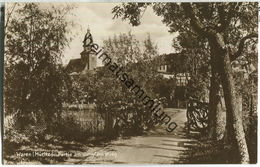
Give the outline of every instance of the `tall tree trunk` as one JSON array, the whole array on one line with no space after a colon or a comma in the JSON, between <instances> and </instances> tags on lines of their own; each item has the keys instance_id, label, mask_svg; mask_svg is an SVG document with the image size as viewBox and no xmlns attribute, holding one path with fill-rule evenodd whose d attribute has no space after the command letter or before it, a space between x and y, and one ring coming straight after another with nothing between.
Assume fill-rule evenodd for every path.
<instances>
[{"instance_id":1,"label":"tall tree trunk","mask_svg":"<svg viewBox=\"0 0 260 167\"><path fill-rule=\"evenodd\" d=\"M216 49L216 53L218 53L219 62L220 62L219 70L221 78L221 81L223 86L225 103L227 111L227 114L230 114L230 118L231 122L227 122L228 124L232 124L233 126L231 127L235 142L236 143L240 158L240 162L243 163L249 163L249 157L248 148L246 142L244 130L241 116L240 116L238 108L236 106L236 94L233 76L232 75L232 71L228 48L226 48L223 37L221 34L217 33L210 41L214 43L215 45L216 46L212 49Z\"/></svg>"},{"instance_id":2,"label":"tall tree trunk","mask_svg":"<svg viewBox=\"0 0 260 167\"><path fill-rule=\"evenodd\" d=\"M218 81L214 79L216 77L212 77L211 80L210 92L209 101L209 129L208 137L211 139L219 141L220 140L224 137L225 128L226 122L225 115L225 108L223 103L221 94L220 85Z\"/></svg>"},{"instance_id":3,"label":"tall tree trunk","mask_svg":"<svg viewBox=\"0 0 260 167\"><path fill-rule=\"evenodd\" d=\"M212 44L211 49L211 72L212 76L210 80L210 84L209 101L209 129L208 137L211 139L216 140L220 140L223 138L225 129L225 124L226 122L224 118L224 111L225 109L223 105L222 100L220 85L220 77L217 71L218 65L217 59L216 58L217 56L214 49L213 50L214 46Z\"/></svg>"}]
</instances>

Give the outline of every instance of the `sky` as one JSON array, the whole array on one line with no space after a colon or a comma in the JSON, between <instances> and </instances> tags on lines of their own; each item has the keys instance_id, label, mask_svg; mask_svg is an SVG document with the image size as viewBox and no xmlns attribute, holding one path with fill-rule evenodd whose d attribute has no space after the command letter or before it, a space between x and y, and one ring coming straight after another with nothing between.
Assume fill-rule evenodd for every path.
<instances>
[{"instance_id":1,"label":"sky","mask_svg":"<svg viewBox=\"0 0 260 167\"><path fill-rule=\"evenodd\" d=\"M73 3L77 7L72 11L72 15L69 16L68 19L72 19L76 25L73 29L73 39L70 43L70 47L66 48L64 52L63 64L67 64L70 59L81 57L79 53L83 51L82 42L89 26L94 42L101 46L102 46L104 40L119 34L122 33L127 33L130 31L135 35L138 40L142 41L146 38L148 33L150 34L152 40L157 44L159 53L161 54L174 52L172 46L172 40L177 34L170 34L167 27L161 22L162 18L155 15L152 9L148 8L143 15L141 19L141 25L134 27L130 25L128 21L123 21L119 18L120 19L113 19L112 8L118 3ZM102 63L98 62L98 66Z\"/></svg>"},{"instance_id":2,"label":"sky","mask_svg":"<svg viewBox=\"0 0 260 167\"><path fill-rule=\"evenodd\" d=\"M177 36L177 33L170 34L168 31L168 27L162 23L162 18L158 16L157 17L151 8L147 8L141 19L141 25L134 27L129 24L128 20L123 21L119 18L117 19L113 19L113 15L111 12L113 7L120 4L118 3L69 3L41 3L39 8L48 8L52 6L59 7L65 7L67 4L75 6L75 7L67 17L68 21L73 21L75 25L71 30L72 34L68 35L68 37L72 37L72 41L69 43L69 47L66 47L63 54L62 62L65 66L69 61L71 59L80 58L80 53L83 51L82 42L89 26L94 42L95 43L102 47L103 41L108 38L121 33L127 33L131 31L139 41L143 41L149 33L153 42L157 45L159 54L170 53L174 52L172 45L172 39ZM14 3L7 3L7 11L13 8ZM24 5L16 5L16 10ZM98 59L98 67L102 64Z\"/></svg>"}]
</instances>

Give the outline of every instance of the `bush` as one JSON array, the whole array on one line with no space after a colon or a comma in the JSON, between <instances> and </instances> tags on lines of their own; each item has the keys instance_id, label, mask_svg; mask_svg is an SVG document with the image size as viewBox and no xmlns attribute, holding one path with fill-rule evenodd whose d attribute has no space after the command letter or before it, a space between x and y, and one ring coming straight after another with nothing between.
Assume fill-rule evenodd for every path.
<instances>
[{"instance_id":1,"label":"bush","mask_svg":"<svg viewBox=\"0 0 260 167\"><path fill-rule=\"evenodd\" d=\"M8 115L10 116L5 116L4 121L5 122L4 127L3 143L4 147L3 152L4 157L8 155L11 155L15 153L19 147L23 145L28 144L30 143L29 136L26 135L20 131L15 128L15 119L14 115Z\"/></svg>"}]
</instances>

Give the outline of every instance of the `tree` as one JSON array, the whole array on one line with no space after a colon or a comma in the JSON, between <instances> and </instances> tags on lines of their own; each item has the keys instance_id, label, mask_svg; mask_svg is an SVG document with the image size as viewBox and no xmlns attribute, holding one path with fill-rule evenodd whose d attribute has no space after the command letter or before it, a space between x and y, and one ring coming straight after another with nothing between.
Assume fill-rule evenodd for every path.
<instances>
[{"instance_id":1,"label":"tree","mask_svg":"<svg viewBox=\"0 0 260 167\"><path fill-rule=\"evenodd\" d=\"M90 98L94 100L97 106L97 111L103 116L105 123L105 132L107 137L114 137L117 135L138 135L154 125L151 125L152 114L149 108L136 96L134 92L129 90L122 81L105 66L96 71L93 77L91 74L87 76L88 82L84 80L78 80L75 82L79 82L80 90L82 90L80 97L84 95L90 95ZM153 84L148 82L151 78L155 82L161 79L156 71L159 64L157 48L152 41L149 36L143 41L138 41L130 31L128 34L123 34L117 35L104 41L104 49L111 59L112 58L114 63L123 68L123 70L127 75L133 79L135 83L139 85L145 92L148 95L152 98L156 98L154 90ZM155 78L159 78L156 81Z\"/></svg>"},{"instance_id":2,"label":"tree","mask_svg":"<svg viewBox=\"0 0 260 167\"><path fill-rule=\"evenodd\" d=\"M152 90L158 99L161 98L166 100L167 104L164 105L169 106L172 101L173 93L175 92L176 88L176 79L174 78L167 79L162 76L157 76L149 81L151 84L153 88L153 90Z\"/></svg>"},{"instance_id":3,"label":"tree","mask_svg":"<svg viewBox=\"0 0 260 167\"><path fill-rule=\"evenodd\" d=\"M121 34L117 36L115 35L113 39L109 38L106 40L104 40L104 49L118 65L124 66L126 68L127 72L131 73L136 82L138 82L140 86L146 87L148 81L149 81L157 74L157 70L159 65L162 61L158 54L157 47L151 40L149 33L144 41L138 41L134 35L130 32L127 34ZM153 64L153 66L149 66L149 64ZM151 88L149 93L152 93Z\"/></svg>"},{"instance_id":4,"label":"tree","mask_svg":"<svg viewBox=\"0 0 260 167\"><path fill-rule=\"evenodd\" d=\"M189 83L188 90L189 94L195 97L200 100L209 102L209 109L208 126L208 130L207 128L209 138L215 140L219 140L223 139L224 135L225 127L225 117L224 115L225 107L223 103L223 94L220 87L220 80L219 75L217 71L217 65L214 59L210 60L210 50L208 42L203 38L195 34L190 30L185 33L181 34L175 39L176 43L180 43L182 52L184 52L188 60L187 64L189 71L191 75L191 79ZM173 46L178 48L178 44ZM212 66L209 65L212 64Z\"/></svg>"},{"instance_id":5,"label":"tree","mask_svg":"<svg viewBox=\"0 0 260 167\"><path fill-rule=\"evenodd\" d=\"M159 16L163 17L163 22L170 28L169 32L175 32L184 33L188 31L192 31L197 35L207 40L209 47L211 58L211 68L217 71L219 75L223 89L226 109L227 109L227 119L229 135L235 141L241 163L249 163L249 156L241 117L239 117L238 109L236 107L236 93L235 86L232 74L231 61L232 61L243 55L244 46L245 42L252 38L257 38L257 3L246 2L246 3L238 2L240 3L158 3L131 3L119 5L113 8L114 17L120 17L124 20L129 19L131 24L135 26L140 24L141 13L150 5L152 5L154 12Z\"/></svg>"},{"instance_id":6,"label":"tree","mask_svg":"<svg viewBox=\"0 0 260 167\"><path fill-rule=\"evenodd\" d=\"M62 108L62 93L64 85L66 81L66 75L61 65L61 58L64 47L67 46L70 39L66 37L72 23L66 20L66 15L71 11L72 7L68 6L63 8L59 8L51 7L47 9L42 9L40 5L36 3L26 3L11 13L16 17L11 17L5 27L6 40L5 51L5 86L4 90L5 96L5 100L6 114L17 114L18 123L21 123L20 128L23 128L30 123L43 121L49 126L48 122L52 122L59 114Z\"/></svg>"},{"instance_id":7,"label":"tree","mask_svg":"<svg viewBox=\"0 0 260 167\"><path fill-rule=\"evenodd\" d=\"M109 38L102 43L104 43L104 47L106 51L111 57L113 60L114 61L121 65L125 66L128 63L132 62L136 62L140 59L141 59L142 54L140 54L141 50L140 46L139 48L140 43L134 36L130 31L128 34L121 34L117 36L115 34L113 38Z\"/></svg>"}]
</instances>

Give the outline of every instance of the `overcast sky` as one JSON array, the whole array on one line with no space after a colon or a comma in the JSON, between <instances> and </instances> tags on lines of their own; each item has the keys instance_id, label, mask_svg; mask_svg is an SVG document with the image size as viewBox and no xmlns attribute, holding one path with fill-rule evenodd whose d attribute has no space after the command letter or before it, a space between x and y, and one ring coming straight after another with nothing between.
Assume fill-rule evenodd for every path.
<instances>
[{"instance_id":1,"label":"overcast sky","mask_svg":"<svg viewBox=\"0 0 260 167\"><path fill-rule=\"evenodd\" d=\"M121 33L128 33L130 30L134 36L135 35L138 40L142 41L146 38L148 33L150 34L151 38L158 46L158 50L160 54L173 52L172 44L172 40L177 34L170 34L167 27L161 22L162 18L155 15L152 9L148 8L143 15L141 19L141 25L134 27L130 25L128 21L121 21L121 19L113 19L112 8L119 3L69 3L76 7L72 12L72 14L68 16L67 20L73 20L76 26L74 26L72 30L73 34L73 39L70 43L69 47L65 49L64 54L63 60L63 64L67 64L69 61L71 59L80 57L80 53L83 51L82 42L89 26L94 42L101 46L102 46L104 40L114 36L115 34L118 35ZM65 6L67 3L41 3L41 8L49 7L53 5L59 7ZM5 7L9 8L13 6L13 3L8 3ZM98 62L98 66L102 63Z\"/></svg>"},{"instance_id":2,"label":"overcast sky","mask_svg":"<svg viewBox=\"0 0 260 167\"><path fill-rule=\"evenodd\" d=\"M69 60L73 58L80 58L80 53L83 49L82 44L83 39L89 25L89 27L91 32L95 43L102 45L104 39L115 36L114 34L126 33L130 31L135 35L138 40L143 40L147 37L147 33L149 33L153 41L157 44L158 48L160 54L173 52L171 45L174 34L170 34L167 27L161 22L161 17L156 16L153 12L151 8L147 9L141 20L141 25L134 27L129 24L128 21L121 21L121 19L112 19L113 15L111 13L112 8L117 4L115 3L77 3L74 11L73 9L73 15L69 19L73 19L78 26L77 26L72 30L76 32L73 40L70 44L70 48L66 48L64 55L63 63L67 64Z\"/></svg>"}]
</instances>

